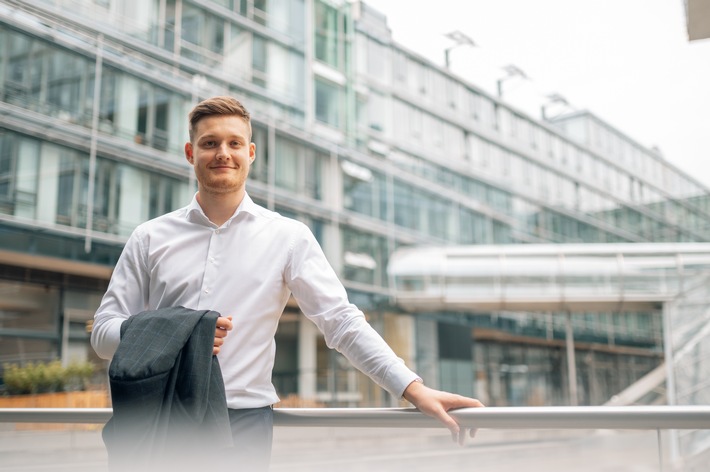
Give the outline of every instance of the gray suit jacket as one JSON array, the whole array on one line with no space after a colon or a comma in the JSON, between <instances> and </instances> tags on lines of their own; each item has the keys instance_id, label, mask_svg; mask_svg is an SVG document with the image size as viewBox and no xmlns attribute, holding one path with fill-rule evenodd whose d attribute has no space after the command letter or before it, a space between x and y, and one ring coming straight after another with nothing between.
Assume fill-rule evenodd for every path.
<instances>
[{"instance_id":1,"label":"gray suit jacket","mask_svg":"<svg viewBox=\"0 0 710 472\"><path fill-rule=\"evenodd\" d=\"M134 470L158 464L162 467L173 465L182 467L230 447L232 443L223 381L218 361L212 352L218 313L208 310L196 311L177 306L141 313L130 318L121 325L121 342L112 360L109 370L113 415L102 432L112 470Z\"/></svg>"}]
</instances>

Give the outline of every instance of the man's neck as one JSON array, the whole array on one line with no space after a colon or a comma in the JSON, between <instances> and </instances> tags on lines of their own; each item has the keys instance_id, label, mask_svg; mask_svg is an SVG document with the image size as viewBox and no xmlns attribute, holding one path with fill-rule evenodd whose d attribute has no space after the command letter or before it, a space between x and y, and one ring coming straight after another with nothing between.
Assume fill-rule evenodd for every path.
<instances>
[{"instance_id":1,"label":"man's neck","mask_svg":"<svg viewBox=\"0 0 710 472\"><path fill-rule=\"evenodd\" d=\"M199 190L197 196L197 201L207 217L213 223L219 227L232 217L238 207L241 203L245 195L245 189L231 193L215 193Z\"/></svg>"}]
</instances>

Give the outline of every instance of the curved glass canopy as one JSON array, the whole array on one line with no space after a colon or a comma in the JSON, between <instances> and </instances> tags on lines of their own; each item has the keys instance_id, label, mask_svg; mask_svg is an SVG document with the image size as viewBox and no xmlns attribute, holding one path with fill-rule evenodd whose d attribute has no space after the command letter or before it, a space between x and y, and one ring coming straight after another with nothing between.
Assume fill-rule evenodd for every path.
<instances>
[{"instance_id":1,"label":"curved glass canopy","mask_svg":"<svg viewBox=\"0 0 710 472\"><path fill-rule=\"evenodd\" d=\"M630 311L657 310L664 303L673 299L700 277L710 274L710 244L565 244L561 245L521 245L414 247L397 250L391 258L388 270L398 304L409 311L455 310L476 311L506 310L517 311Z\"/></svg>"}]
</instances>

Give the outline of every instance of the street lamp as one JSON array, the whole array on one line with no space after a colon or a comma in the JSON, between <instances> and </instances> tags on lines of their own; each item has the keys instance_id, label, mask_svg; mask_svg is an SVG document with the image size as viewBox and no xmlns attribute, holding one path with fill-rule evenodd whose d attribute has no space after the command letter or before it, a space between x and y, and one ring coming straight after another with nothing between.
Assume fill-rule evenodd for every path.
<instances>
[{"instance_id":1,"label":"street lamp","mask_svg":"<svg viewBox=\"0 0 710 472\"><path fill-rule=\"evenodd\" d=\"M477 46L471 38L460 31L456 30L443 35L455 42L455 44L445 49L445 65L448 70L450 63L450 51L456 47L465 45L473 47Z\"/></svg>"},{"instance_id":2,"label":"street lamp","mask_svg":"<svg viewBox=\"0 0 710 472\"><path fill-rule=\"evenodd\" d=\"M507 74L507 75L497 80L497 86L498 98L502 97L502 83L510 78L519 77L523 79L529 80L529 77L521 69L514 65L510 64L502 68Z\"/></svg>"},{"instance_id":3,"label":"street lamp","mask_svg":"<svg viewBox=\"0 0 710 472\"><path fill-rule=\"evenodd\" d=\"M548 101L544 103L541 107L541 116L543 121L548 119L546 112L548 107L554 104L559 104L567 106L570 106L569 102L562 96L557 93L554 93L547 95Z\"/></svg>"}]
</instances>

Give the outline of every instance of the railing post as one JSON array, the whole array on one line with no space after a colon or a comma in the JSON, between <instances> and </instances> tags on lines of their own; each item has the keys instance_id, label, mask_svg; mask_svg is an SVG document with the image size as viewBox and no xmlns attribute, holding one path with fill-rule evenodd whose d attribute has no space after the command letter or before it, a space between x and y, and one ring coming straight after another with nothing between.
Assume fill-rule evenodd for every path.
<instances>
[{"instance_id":1,"label":"railing post","mask_svg":"<svg viewBox=\"0 0 710 472\"><path fill-rule=\"evenodd\" d=\"M659 468L659 472L663 472L663 461L662 442L661 429L656 429L657 435L657 444L658 452Z\"/></svg>"},{"instance_id":2,"label":"railing post","mask_svg":"<svg viewBox=\"0 0 710 472\"><path fill-rule=\"evenodd\" d=\"M663 304L662 316L663 318L663 338L666 373L666 392L667 404L674 407L677 403L676 398L675 372L672 337L672 319L675 309L675 304L671 301ZM671 464L675 464L678 460L679 456L679 445L678 432L675 430L669 430L669 460Z\"/></svg>"},{"instance_id":3,"label":"railing post","mask_svg":"<svg viewBox=\"0 0 710 472\"><path fill-rule=\"evenodd\" d=\"M565 326L566 330L566 340L565 338L568 370L569 402L570 406L578 406L577 378L576 363L573 328L572 323L571 312L567 311L566 314L566 322Z\"/></svg>"}]
</instances>

